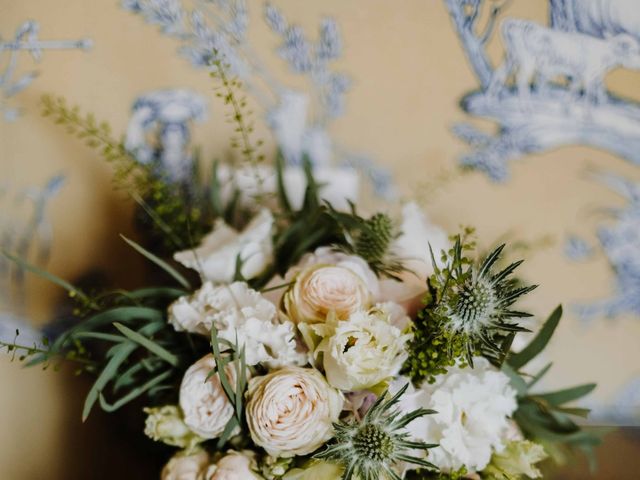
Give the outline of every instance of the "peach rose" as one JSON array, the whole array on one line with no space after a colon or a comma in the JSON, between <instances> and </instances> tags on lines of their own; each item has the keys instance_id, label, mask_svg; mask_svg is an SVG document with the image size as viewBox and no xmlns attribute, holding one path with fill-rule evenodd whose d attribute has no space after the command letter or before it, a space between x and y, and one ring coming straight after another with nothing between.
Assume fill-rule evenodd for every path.
<instances>
[{"instance_id":1,"label":"peach rose","mask_svg":"<svg viewBox=\"0 0 640 480\"><path fill-rule=\"evenodd\" d=\"M247 394L246 415L251 436L254 442L265 449L269 455L280 457L289 457L308 454L317 449L334 435L332 423L337 421L344 403L343 395L337 390L331 387L317 370L311 368L289 367L250 380Z\"/></svg>"}]
</instances>

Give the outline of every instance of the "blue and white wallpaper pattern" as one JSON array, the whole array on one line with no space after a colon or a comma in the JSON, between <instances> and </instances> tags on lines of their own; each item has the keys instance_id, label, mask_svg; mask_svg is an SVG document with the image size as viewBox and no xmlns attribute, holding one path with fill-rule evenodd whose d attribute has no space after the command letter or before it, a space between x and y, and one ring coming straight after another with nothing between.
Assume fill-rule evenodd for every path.
<instances>
[{"instance_id":1,"label":"blue and white wallpaper pattern","mask_svg":"<svg viewBox=\"0 0 640 480\"><path fill-rule=\"evenodd\" d=\"M607 151L640 168L640 103L634 99L622 98L607 90L604 77L615 68L640 70L640 10L637 0L549 0L549 25L507 16L510 1L462 0L443 0L479 85L478 89L465 95L460 102L462 109L471 116L489 119L497 124L496 133L488 133L466 123L453 126L453 133L469 145L469 151L458 160L462 166L480 171L496 182L508 182L511 162L527 156L569 145L585 145ZM615 318L626 314L640 319L640 182L611 173L601 172L591 176L593 181L619 194L627 203L621 208L602 207L609 220L596 231L597 244L569 233L564 248L567 257L575 261L585 261L597 254L605 256L612 270L614 279L609 298L573 306L573 311L581 319L591 321ZM611 406L593 405L598 419L625 423L640 420L640 376L622 387ZM499 31L504 49L504 58L498 66L493 66L487 53L487 44Z\"/></svg>"},{"instance_id":2,"label":"blue and white wallpaper pattern","mask_svg":"<svg viewBox=\"0 0 640 480\"><path fill-rule=\"evenodd\" d=\"M483 131L468 123L454 125L453 133L470 146L460 160L461 166L482 172L495 182L508 182L511 161L567 145L585 145L603 149L640 168L640 104L632 99L622 98L606 89L604 78L614 68L640 70L640 11L635 0L549 0L549 25L508 17L509 0L442 0L478 82L478 88L461 98L462 109L471 116L495 121L495 132ZM332 121L344 113L346 95L352 83L346 74L335 69L335 61L342 55L342 40L337 22L327 17L320 22L316 41L312 41L301 27L290 22L278 8L265 2L262 20L281 41L277 53L292 72L307 78L307 90L293 89L275 78L246 39L249 24L248 3L243 0L211 0L188 7L181 0L122 0L122 9L137 15L180 43L179 51L195 68L207 68L215 51L242 82L261 109L288 163L295 165L306 155L317 165L326 164L333 155L341 165L357 169L369 178L379 196L393 196L392 175L365 156L333 140L327 131ZM587 304L574 305L573 311L582 319L594 321L628 314L640 318L640 181L601 171L592 176L596 186L613 190L627 202L620 208L603 207L608 216L590 241L566 232L565 254L574 261L585 261L604 254L614 274L610 297ZM206 119L207 104L200 94L179 88L142 93L133 103L125 145L140 162L154 163L175 182L182 182L191 167L190 130L193 123ZM2 216L2 245L44 264L51 244L47 205L64 183L58 175L42 188L17 190L6 184L0 191L0 202L9 210L31 209L21 222ZM38 76L34 71L16 77L18 59L26 51L37 63L45 50L90 49L91 40L40 40L38 22L25 21L10 40L0 39L0 53L4 66L0 73L0 111L7 121L15 121L21 113L13 98ZM612 409L600 411L600 418L624 422L640 419L640 377L621 388ZM9 298L0 298L0 337L11 337L17 326L36 342L38 333L30 332L20 318L21 305L9 307ZM0 260L0 293L17 292L25 299L23 272ZM489 41L499 33L504 47L504 59L494 67L486 51ZM639 411L629 411L628 405L636 405Z\"/></svg>"}]
</instances>

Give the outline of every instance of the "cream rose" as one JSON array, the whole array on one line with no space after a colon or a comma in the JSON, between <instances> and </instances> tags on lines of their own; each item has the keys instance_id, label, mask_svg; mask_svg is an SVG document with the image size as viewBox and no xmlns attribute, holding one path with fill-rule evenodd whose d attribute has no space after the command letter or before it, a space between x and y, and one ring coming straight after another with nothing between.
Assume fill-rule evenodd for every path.
<instances>
[{"instance_id":1,"label":"cream rose","mask_svg":"<svg viewBox=\"0 0 640 480\"><path fill-rule=\"evenodd\" d=\"M216 365L213 355L209 354L199 360L186 370L180 387L179 402L184 415L184 423L195 433L205 439L217 438L223 431L228 422L234 414L234 410L225 393L217 373L207 378ZM225 366L225 371L233 386L236 382L236 364L230 363Z\"/></svg>"},{"instance_id":2,"label":"cream rose","mask_svg":"<svg viewBox=\"0 0 640 480\"><path fill-rule=\"evenodd\" d=\"M204 475L204 480L263 480L263 477L259 475L255 472L256 467L255 454L252 452L241 452L231 451L214 464L209 466Z\"/></svg>"},{"instance_id":3,"label":"cream rose","mask_svg":"<svg viewBox=\"0 0 640 480\"><path fill-rule=\"evenodd\" d=\"M198 248L181 251L174 254L174 259L185 266L199 271L204 279L217 283L230 283L234 277L238 257L242 263L240 272L244 278L249 279L256 277L264 271L273 260L273 251L272 234L274 219L269 210L263 208L242 232L238 232L221 221L217 221L212 232L205 237Z\"/></svg>"},{"instance_id":4,"label":"cream rose","mask_svg":"<svg viewBox=\"0 0 640 480\"><path fill-rule=\"evenodd\" d=\"M371 294L364 283L358 275L348 268L330 265L314 265L304 270L296 277L294 285L287 292L283 299L283 305L285 312L294 323L316 323L325 321L327 314L332 311L340 319L348 318L354 312L369 308L371 304Z\"/></svg>"},{"instance_id":5,"label":"cream rose","mask_svg":"<svg viewBox=\"0 0 640 480\"><path fill-rule=\"evenodd\" d=\"M207 467L209 463L209 455L204 451L199 451L189 455L182 453L177 454L168 461L161 473L161 480L199 480Z\"/></svg>"},{"instance_id":6,"label":"cream rose","mask_svg":"<svg viewBox=\"0 0 640 480\"><path fill-rule=\"evenodd\" d=\"M272 456L285 457L308 454L317 449L333 436L333 422L337 421L344 403L343 395L337 390L331 387L317 370L309 368L289 367L250 380L247 394L246 415L251 437L256 444L262 447Z\"/></svg>"},{"instance_id":7,"label":"cream rose","mask_svg":"<svg viewBox=\"0 0 640 480\"><path fill-rule=\"evenodd\" d=\"M312 332L323 340L312 350L315 357L322 353L322 362L328 382L333 386L344 391L354 391L373 388L388 380L398 373L407 357L405 345L411 336L392 324L392 317L400 307L388 303L377 306L368 312L360 311L353 314L345 321L340 320L331 315L324 324L310 325Z\"/></svg>"}]
</instances>

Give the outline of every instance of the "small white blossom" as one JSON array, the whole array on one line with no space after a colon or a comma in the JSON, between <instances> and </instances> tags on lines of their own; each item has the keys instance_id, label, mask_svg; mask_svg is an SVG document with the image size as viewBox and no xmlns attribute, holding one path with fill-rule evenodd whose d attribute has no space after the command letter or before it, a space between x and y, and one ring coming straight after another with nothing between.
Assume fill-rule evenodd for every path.
<instances>
[{"instance_id":1,"label":"small white blossom","mask_svg":"<svg viewBox=\"0 0 640 480\"><path fill-rule=\"evenodd\" d=\"M414 420L407 428L415 439L431 443L439 443L438 447L429 450L429 460L445 472L457 470L464 466L470 472L483 470L489 463L494 452L499 452L504 449L506 435L510 428L509 418L517 408L516 392L510 385L509 379L505 374L491 366L488 361L478 357L474 361L475 368L451 368L446 374L437 376L434 384L423 384L421 388L403 395L400 405L403 410L410 411L421 407L435 410L437 413ZM397 390L407 382L403 380L395 382L392 389Z\"/></svg>"},{"instance_id":2,"label":"small white blossom","mask_svg":"<svg viewBox=\"0 0 640 480\"><path fill-rule=\"evenodd\" d=\"M239 258L241 264L240 273L246 279L254 278L261 274L271 263L273 259L273 252L272 233L274 222L273 216L269 210L263 209L252 220L242 232L238 232L227 225L221 220L217 221L212 232L205 237L198 248L174 253L174 259L185 266L199 271L204 279L217 283L228 283L232 281L236 272L236 266Z\"/></svg>"},{"instance_id":3,"label":"small white blossom","mask_svg":"<svg viewBox=\"0 0 640 480\"><path fill-rule=\"evenodd\" d=\"M177 331L187 331L209 336L213 325L217 330L218 338L245 348L245 357L247 365L262 363L271 368L276 368L288 365L301 365L307 362L306 354L300 352L296 340L296 333L294 324L287 320L278 321L276 307L259 293L251 289L243 282L235 282L229 285L215 286L210 282L205 282L202 287L191 296L181 297L169 307L169 321ZM225 349L224 342L220 346Z\"/></svg>"}]
</instances>

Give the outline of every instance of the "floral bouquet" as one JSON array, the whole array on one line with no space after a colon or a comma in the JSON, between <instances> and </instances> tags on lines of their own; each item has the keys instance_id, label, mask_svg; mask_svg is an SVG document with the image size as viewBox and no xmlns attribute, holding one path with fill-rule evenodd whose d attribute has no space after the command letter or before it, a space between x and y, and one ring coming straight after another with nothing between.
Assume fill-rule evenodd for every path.
<instances>
[{"instance_id":1,"label":"floral bouquet","mask_svg":"<svg viewBox=\"0 0 640 480\"><path fill-rule=\"evenodd\" d=\"M137 290L110 292L94 297L6 252L13 260L67 288L76 303L76 323L53 340L33 348L14 343L8 347L32 364L49 363L58 356L78 364L81 372L96 377L84 404L83 419L97 406L111 413L134 401L146 403L145 433L153 440L178 448L162 472L162 479L341 479L464 478L508 479L541 476L536 464L550 454L560 458L564 446L591 447L598 439L579 428L569 416L586 414L585 410L564 406L594 389L592 384L550 393L531 393L550 365L531 375L525 367L547 344L562 315L558 307L527 346L515 353L510 349L517 334L528 330L519 321L530 315L515 308L516 301L535 287L523 285L512 275L522 261L501 265L502 244L479 261L474 258L473 232L468 230L450 240L411 203L404 206L400 220L381 212L363 218L352 202L346 210L337 210L322 194L309 163L304 166L304 197L295 199L287 193L283 162L276 162L274 195L260 191L262 201L241 205L238 190L224 198L216 169L207 191L213 230L200 239L197 246L173 253L174 264L129 239L123 239L158 268L153 283ZM142 202L155 219L173 203L164 198L161 209ZM67 114L63 103L45 99L51 114ZM169 194L169 184L156 176L150 186Z\"/></svg>"},{"instance_id":2,"label":"floral bouquet","mask_svg":"<svg viewBox=\"0 0 640 480\"><path fill-rule=\"evenodd\" d=\"M108 126L56 97L43 97L43 113L94 148L114 166L116 182L137 202L138 241L122 239L149 261L145 284L136 290L79 288L8 251L3 253L21 268L41 275L66 289L74 303L73 321L34 346L15 341L0 344L29 365L57 365L60 360L71 362L93 379L81 416L85 419L95 407L111 413L126 408L146 413L144 431L151 440L166 444L169 459L160 476L165 480L285 479L290 480L460 479L465 478L506 480L541 477L538 463L548 457L562 462L573 448L589 452L599 441L597 434L581 429L574 419L589 412L570 404L593 390L593 384L540 393L537 385L550 367L537 361L561 319L560 306L544 322L535 323L515 303L533 289L514 274L521 261L507 262L505 245L478 254L472 228L450 237L431 223L414 202L367 213L352 191L359 178L351 171L320 170L306 155L297 162L285 161L283 148L268 166L248 120L240 85L217 45L207 51L206 63L238 134L232 143L241 162L219 163L201 169L202 161L176 162L153 146L142 152L144 131L119 141ZM159 98L147 98L137 114L147 116ZM269 21L289 31L272 8Z\"/></svg>"}]
</instances>

